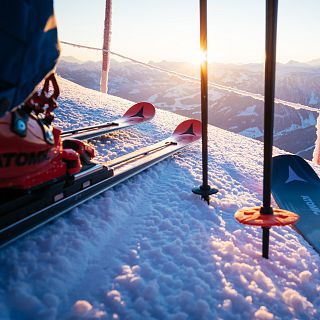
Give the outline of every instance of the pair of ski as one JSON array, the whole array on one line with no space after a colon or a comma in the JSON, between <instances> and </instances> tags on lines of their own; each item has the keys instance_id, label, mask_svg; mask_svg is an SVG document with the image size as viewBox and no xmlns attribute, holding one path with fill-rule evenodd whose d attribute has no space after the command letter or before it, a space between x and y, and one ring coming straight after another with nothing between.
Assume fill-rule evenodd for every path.
<instances>
[{"instance_id":1,"label":"pair of ski","mask_svg":"<svg viewBox=\"0 0 320 320\"><path fill-rule=\"evenodd\" d=\"M104 163L95 163L85 164L83 170L71 178L61 179L43 187L25 192L9 190L2 190L0 197L0 246L6 245L24 235L59 216L89 199L131 177L174 154L201 138L201 121L190 119L179 124L170 137L154 144ZM116 130L120 130L152 119L155 113L154 107L151 103L142 102L133 106L120 118L112 122L62 132L62 139L73 138L85 140L100 136Z\"/></svg>"}]
</instances>

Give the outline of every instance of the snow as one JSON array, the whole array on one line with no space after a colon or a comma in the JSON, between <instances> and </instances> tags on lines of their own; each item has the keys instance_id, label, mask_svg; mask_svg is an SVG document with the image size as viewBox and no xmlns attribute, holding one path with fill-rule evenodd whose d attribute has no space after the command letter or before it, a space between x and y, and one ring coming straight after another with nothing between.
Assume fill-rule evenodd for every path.
<instances>
[{"instance_id":1,"label":"snow","mask_svg":"<svg viewBox=\"0 0 320 320\"><path fill-rule=\"evenodd\" d=\"M209 183L220 190L208 205L191 192L192 187L202 182L200 143L196 143L186 150L109 190L0 251L0 319L231 319L320 319L320 292L319 257L298 233L288 227L271 229L270 260L261 258L261 229L240 226L232 216L239 207L261 205L263 145L259 142L209 125ZM61 92L60 107L57 111L56 124L64 129L110 120L124 113L132 102L83 88L60 78ZM97 149L99 161L108 160L166 137L185 118L158 109L153 121L122 132L117 132L93 141ZM275 148L274 154L285 153Z\"/></svg>"},{"instance_id":2,"label":"snow","mask_svg":"<svg viewBox=\"0 0 320 320\"><path fill-rule=\"evenodd\" d=\"M243 111L238 113L238 116L258 116L258 113L254 110L256 110L256 105L252 105L254 106L249 106L244 110Z\"/></svg>"},{"instance_id":3,"label":"snow","mask_svg":"<svg viewBox=\"0 0 320 320\"><path fill-rule=\"evenodd\" d=\"M313 91L311 93L311 97L309 99L309 104L311 105L315 105L319 103L318 95Z\"/></svg>"},{"instance_id":4,"label":"snow","mask_svg":"<svg viewBox=\"0 0 320 320\"><path fill-rule=\"evenodd\" d=\"M313 154L313 162L319 164L320 164L320 114L317 119L316 126L316 132L317 138L315 144L315 148Z\"/></svg>"},{"instance_id":5,"label":"snow","mask_svg":"<svg viewBox=\"0 0 320 320\"><path fill-rule=\"evenodd\" d=\"M140 89L136 88L134 89L133 89L128 93L131 94L136 94L140 93Z\"/></svg>"},{"instance_id":6,"label":"snow","mask_svg":"<svg viewBox=\"0 0 320 320\"><path fill-rule=\"evenodd\" d=\"M254 138L258 138L263 136L263 132L257 127L251 127L253 128L248 128L238 133L246 137Z\"/></svg>"},{"instance_id":7,"label":"snow","mask_svg":"<svg viewBox=\"0 0 320 320\"><path fill-rule=\"evenodd\" d=\"M281 131L279 131L274 135L277 136L281 136L297 130L298 129L304 129L309 127L313 127L317 125L317 119L316 119L314 114L310 112L307 118L303 118L303 116L299 114L299 119L300 117L301 124L292 123L291 126Z\"/></svg>"},{"instance_id":8,"label":"snow","mask_svg":"<svg viewBox=\"0 0 320 320\"><path fill-rule=\"evenodd\" d=\"M153 94L155 95L150 96L148 100L148 102L153 103L157 100L158 96L158 94Z\"/></svg>"}]
</instances>

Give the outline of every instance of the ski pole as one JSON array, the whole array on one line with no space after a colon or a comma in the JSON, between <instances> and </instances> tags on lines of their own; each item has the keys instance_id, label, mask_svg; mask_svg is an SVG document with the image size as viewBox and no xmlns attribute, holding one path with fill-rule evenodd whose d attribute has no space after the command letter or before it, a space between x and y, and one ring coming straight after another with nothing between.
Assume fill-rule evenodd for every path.
<instances>
[{"instance_id":1,"label":"ski pole","mask_svg":"<svg viewBox=\"0 0 320 320\"><path fill-rule=\"evenodd\" d=\"M192 189L192 192L199 195L209 204L209 196L218 192L218 190L210 187L208 183L208 133L207 129L208 125L208 72L207 49L207 0L200 0L200 48L203 59L201 62L201 67L200 71L201 75L201 110L202 132L202 179L203 181L201 186Z\"/></svg>"}]
</instances>

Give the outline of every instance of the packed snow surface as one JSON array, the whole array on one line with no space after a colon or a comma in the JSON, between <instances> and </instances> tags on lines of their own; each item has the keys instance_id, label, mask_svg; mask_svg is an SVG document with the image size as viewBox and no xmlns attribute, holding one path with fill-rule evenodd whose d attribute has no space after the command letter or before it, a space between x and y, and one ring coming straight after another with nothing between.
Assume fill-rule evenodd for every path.
<instances>
[{"instance_id":1,"label":"packed snow surface","mask_svg":"<svg viewBox=\"0 0 320 320\"><path fill-rule=\"evenodd\" d=\"M261 232L259 228L243 227L232 218L239 207L261 205L263 145L259 142L209 126L209 183L220 190L212 199L209 206L190 191L193 186L202 182L200 142L98 196L0 251L0 319L253 319L320 319L320 292L319 257L307 243L290 227L271 229L270 260L261 258ZM56 125L68 129L114 119L123 113L133 103L86 89L60 78L61 92L60 107L57 111ZM167 137L184 118L174 114L158 110L154 120L122 132L117 132L92 141L97 147L99 161L111 159ZM275 149L274 154L283 152Z\"/></svg>"}]
</instances>

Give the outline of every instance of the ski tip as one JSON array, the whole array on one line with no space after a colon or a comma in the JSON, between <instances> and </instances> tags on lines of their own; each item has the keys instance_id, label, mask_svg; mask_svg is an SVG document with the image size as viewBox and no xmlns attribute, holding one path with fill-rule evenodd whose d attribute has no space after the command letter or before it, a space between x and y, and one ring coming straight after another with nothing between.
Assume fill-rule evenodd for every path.
<instances>
[{"instance_id":1,"label":"ski tip","mask_svg":"<svg viewBox=\"0 0 320 320\"><path fill-rule=\"evenodd\" d=\"M202 126L201 121L193 119L189 119L185 121L184 121L177 126L173 133L174 136L181 136L188 137L192 140L197 140L201 138L202 128Z\"/></svg>"},{"instance_id":2,"label":"ski tip","mask_svg":"<svg viewBox=\"0 0 320 320\"><path fill-rule=\"evenodd\" d=\"M130 107L123 116L125 118L139 118L143 121L149 120L154 117L155 113L155 108L151 103L145 102L140 102Z\"/></svg>"},{"instance_id":3,"label":"ski tip","mask_svg":"<svg viewBox=\"0 0 320 320\"><path fill-rule=\"evenodd\" d=\"M299 156L290 154L284 154L286 155L273 156L273 171L272 178L273 184L278 185L276 184L283 185L293 181L310 182L308 183L314 182L318 184L320 183L320 180L317 174L311 166L306 160Z\"/></svg>"}]
</instances>

